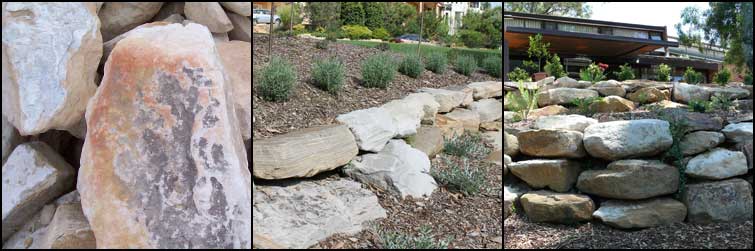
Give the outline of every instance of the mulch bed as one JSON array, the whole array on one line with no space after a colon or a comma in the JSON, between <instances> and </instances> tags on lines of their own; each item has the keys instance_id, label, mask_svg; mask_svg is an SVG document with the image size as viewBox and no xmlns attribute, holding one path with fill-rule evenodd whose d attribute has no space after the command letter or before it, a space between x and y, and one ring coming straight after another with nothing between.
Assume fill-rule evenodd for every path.
<instances>
[{"instance_id":1,"label":"mulch bed","mask_svg":"<svg viewBox=\"0 0 755 251\"><path fill-rule=\"evenodd\" d=\"M297 73L297 85L288 102L266 102L256 92L257 81L253 79L253 115L256 120L253 132L253 139L264 138L318 125L328 125L333 123L338 115L357 110L379 106L392 100L400 99L422 87L439 88L456 85L463 85L479 81L502 80L479 72L473 74L469 77L459 74L449 68L441 75L425 70L417 80L398 73L392 83L387 89L361 87L361 62L369 56L381 52L377 49L338 43L331 43L326 51L314 47L318 40L294 37L279 37L274 39L272 49L274 55L279 55L293 64ZM310 69L315 58L336 55L342 59L346 67L346 79L343 89L335 96L319 89L310 83ZM268 61L268 38L266 34L253 34L253 71L255 75ZM397 58L401 54L391 53Z\"/></svg>"}]
</instances>

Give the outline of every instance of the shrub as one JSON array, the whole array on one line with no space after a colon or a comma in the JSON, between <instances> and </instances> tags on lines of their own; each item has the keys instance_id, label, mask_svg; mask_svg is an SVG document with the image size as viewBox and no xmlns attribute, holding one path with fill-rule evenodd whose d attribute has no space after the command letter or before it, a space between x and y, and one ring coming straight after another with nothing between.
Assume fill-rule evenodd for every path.
<instances>
[{"instance_id":1,"label":"shrub","mask_svg":"<svg viewBox=\"0 0 755 251\"><path fill-rule=\"evenodd\" d=\"M684 80L689 84L698 84L702 82L703 78L702 73L694 71L692 67L687 67L685 72L684 75Z\"/></svg>"},{"instance_id":2,"label":"shrub","mask_svg":"<svg viewBox=\"0 0 755 251\"><path fill-rule=\"evenodd\" d=\"M340 2L341 8L339 20L341 20L344 25L364 25L365 12L361 2ZM330 12L338 12L334 9L331 9Z\"/></svg>"},{"instance_id":3,"label":"shrub","mask_svg":"<svg viewBox=\"0 0 755 251\"><path fill-rule=\"evenodd\" d=\"M537 108L538 102L538 89L531 90L529 89L525 89L523 85L520 80L518 87L519 92L515 94L514 92L508 92L504 99L510 101L509 106L510 110L516 112L520 120L526 120L528 116L531 111Z\"/></svg>"},{"instance_id":4,"label":"shrub","mask_svg":"<svg viewBox=\"0 0 755 251\"><path fill-rule=\"evenodd\" d=\"M467 158L461 158L461 161L457 162L448 160L446 157L440 157L445 163L448 168L439 170L435 169L431 169L430 173L436 180L440 184L445 186L452 191L458 191L468 196L472 196L481 192L485 186L485 177L486 173L482 170L471 167Z\"/></svg>"},{"instance_id":5,"label":"shrub","mask_svg":"<svg viewBox=\"0 0 755 251\"><path fill-rule=\"evenodd\" d=\"M440 52L435 52L437 53L433 53L429 54L426 60L426 68L431 71L437 74L442 74L444 73L447 66L448 60L445 54Z\"/></svg>"},{"instance_id":6,"label":"shrub","mask_svg":"<svg viewBox=\"0 0 755 251\"><path fill-rule=\"evenodd\" d=\"M444 144L444 152L448 154L453 156L464 157L474 159L483 159L489 155L490 151L482 142L482 139L480 133L466 133L450 140L446 140Z\"/></svg>"},{"instance_id":7,"label":"shrub","mask_svg":"<svg viewBox=\"0 0 755 251\"><path fill-rule=\"evenodd\" d=\"M303 6L297 3L295 9L296 14L294 17L292 14L292 7L290 4L275 8L277 9L275 14L280 16L281 21L281 25L287 29L290 23L293 16L293 24L299 24L303 21L303 17L300 15L303 11Z\"/></svg>"},{"instance_id":8,"label":"shrub","mask_svg":"<svg viewBox=\"0 0 755 251\"><path fill-rule=\"evenodd\" d=\"M710 107L711 105L712 109L717 109L727 111L731 109L734 105L733 101L730 96L726 95L727 94L715 93L711 98Z\"/></svg>"},{"instance_id":9,"label":"shrub","mask_svg":"<svg viewBox=\"0 0 755 251\"><path fill-rule=\"evenodd\" d=\"M571 103L577 107L581 114L586 115L592 115L594 112L591 107L592 104L598 102L602 102L604 98L600 97L591 97L589 98L577 98L572 100Z\"/></svg>"},{"instance_id":10,"label":"shrub","mask_svg":"<svg viewBox=\"0 0 755 251\"><path fill-rule=\"evenodd\" d=\"M728 69L724 68L715 74L714 78L715 82L722 86L727 84L729 82L731 75L731 74Z\"/></svg>"},{"instance_id":11,"label":"shrub","mask_svg":"<svg viewBox=\"0 0 755 251\"><path fill-rule=\"evenodd\" d=\"M469 30L462 30L458 32L459 39L466 47L473 48L478 48L483 46L485 41L484 39L484 35L481 33L477 31Z\"/></svg>"},{"instance_id":12,"label":"shrub","mask_svg":"<svg viewBox=\"0 0 755 251\"><path fill-rule=\"evenodd\" d=\"M402 233L379 231L380 239L383 248L388 249L448 249L449 242L453 239L449 238L441 241L436 241L431 233L431 229L426 226L421 226L420 228L418 237L411 237Z\"/></svg>"},{"instance_id":13,"label":"shrub","mask_svg":"<svg viewBox=\"0 0 755 251\"><path fill-rule=\"evenodd\" d=\"M328 47L329 41L327 40L321 40L317 42L316 41L315 47L319 49L327 49Z\"/></svg>"},{"instance_id":14,"label":"shrub","mask_svg":"<svg viewBox=\"0 0 755 251\"><path fill-rule=\"evenodd\" d=\"M669 81L670 79L671 68L668 65L664 64L660 64L657 70L658 77L658 81Z\"/></svg>"},{"instance_id":15,"label":"shrub","mask_svg":"<svg viewBox=\"0 0 755 251\"><path fill-rule=\"evenodd\" d=\"M373 29L383 26L384 22L385 14L385 3L377 2L363 2L363 8L365 12L365 16L364 23L368 28ZM385 34L388 34L387 30Z\"/></svg>"},{"instance_id":16,"label":"shrub","mask_svg":"<svg viewBox=\"0 0 755 251\"><path fill-rule=\"evenodd\" d=\"M516 82L524 81L529 82L531 81L531 78L530 78L528 73L517 66L514 70L508 73L509 80Z\"/></svg>"},{"instance_id":17,"label":"shrub","mask_svg":"<svg viewBox=\"0 0 755 251\"><path fill-rule=\"evenodd\" d=\"M382 28L376 28L372 33L372 37L376 39L386 40L390 39L390 35L386 29Z\"/></svg>"},{"instance_id":18,"label":"shrub","mask_svg":"<svg viewBox=\"0 0 755 251\"><path fill-rule=\"evenodd\" d=\"M297 24L293 26L293 30L295 34L300 34L305 32L305 26L302 24Z\"/></svg>"},{"instance_id":19,"label":"shrub","mask_svg":"<svg viewBox=\"0 0 755 251\"><path fill-rule=\"evenodd\" d=\"M530 60L526 60L524 61L522 66L525 71L531 75L532 74L539 72L539 68L538 63L536 63Z\"/></svg>"},{"instance_id":20,"label":"shrub","mask_svg":"<svg viewBox=\"0 0 755 251\"><path fill-rule=\"evenodd\" d=\"M560 63L560 59L556 54L552 54L554 55L547 61L545 66L544 67L545 72L549 75L558 78L560 78L567 75L564 69L562 64ZM499 63L499 67L500 69L500 65Z\"/></svg>"},{"instance_id":21,"label":"shrub","mask_svg":"<svg viewBox=\"0 0 755 251\"><path fill-rule=\"evenodd\" d=\"M622 81L634 79L635 77L633 69L628 65L628 63L623 64L625 65L618 66L620 67L620 71L614 73L619 81Z\"/></svg>"},{"instance_id":22,"label":"shrub","mask_svg":"<svg viewBox=\"0 0 755 251\"><path fill-rule=\"evenodd\" d=\"M470 76L477 68L477 63L474 57L466 55L460 55L462 56L458 56L455 62L455 68L457 72L466 76Z\"/></svg>"},{"instance_id":23,"label":"shrub","mask_svg":"<svg viewBox=\"0 0 755 251\"><path fill-rule=\"evenodd\" d=\"M744 84L747 85L752 85L752 78L753 78L751 73L747 75L744 78Z\"/></svg>"},{"instance_id":24,"label":"shrub","mask_svg":"<svg viewBox=\"0 0 755 251\"><path fill-rule=\"evenodd\" d=\"M344 64L337 58L333 57L331 58L316 60L312 68L311 74L313 82L315 86L332 94L336 94L343 86L345 75Z\"/></svg>"},{"instance_id":25,"label":"shrub","mask_svg":"<svg viewBox=\"0 0 755 251\"><path fill-rule=\"evenodd\" d=\"M415 78L419 77L423 70L424 66L422 62L420 57L415 54L407 54L402 60L399 65L398 69L401 73L410 77Z\"/></svg>"},{"instance_id":26,"label":"shrub","mask_svg":"<svg viewBox=\"0 0 755 251\"><path fill-rule=\"evenodd\" d=\"M671 133L673 143L667 152L663 154L662 161L667 162L670 160L673 165L678 168L679 178L679 189L674 196L678 199L681 199L686 189L686 169L687 165L682 150L682 145L681 143L685 135L690 128L689 124L683 117L670 115L672 114L661 114L660 117L669 123L669 129Z\"/></svg>"},{"instance_id":27,"label":"shrub","mask_svg":"<svg viewBox=\"0 0 755 251\"><path fill-rule=\"evenodd\" d=\"M346 37L347 37L353 40L360 39L368 39L372 37L372 31L368 28L364 26L358 25L346 25L341 27L342 31L345 33Z\"/></svg>"},{"instance_id":28,"label":"shrub","mask_svg":"<svg viewBox=\"0 0 755 251\"><path fill-rule=\"evenodd\" d=\"M362 67L363 86L370 87L387 88L390 82L394 79L396 70L395 63L393 59L387 53L380 53L369 57L363 62Z\"/></svg>"},{"instance_id":29,"label":"shrub","mask_svg":"<svg viewBox=\"0 0 755 251\"><path fill-rule=\"evenodd\" d=\"M605 75L603 73L603 69L597 65L593 64L588 65L587 69L584 69L580 70L580 76L581 80L585 81L589 81L594 84L599 81L605 79Z\"/></svg>"},{"instance_id":30,"label":"shrub","mask_svg":"<svg viewBox=\"0 0 755 251\"><path fill-rule=\"evenodd\" d=\"M484 60L482 65L484 69L486 69L489 75L497 78L501 78L502 74L502 58L495 56L489 56Z\"/></svg>"},{"instance_id":31,"label":"shrub","mask_svg":"<svg viewBox=\"0 0 755 251\"><path fill-rule=\"evenodd\" d=\"M259 91L264 99L270 101L284 101L288 99L295 85L297 76L294 67L286 61L279 57L275 56L270 61L267 66L263 67L258 75Z\"/></svg>"},{"instance_id":32,"label":"shrub","mask_svg":"<svg viewBox=\"0 0 755 251\"><path fill-rule=\"evenodd\" d=\"M381 43L377 45L376 48L382 51L388 51L390 48L388 44L389 43Z\"/></svg>"},{"instance_id":33,"label":"shrub","mask_svg":"<svg viewBox=\"0 0 755 251\"><path fill-rule=\"evenodd\" d=\"M691 100L688 104L688 110L691 112L695 112L704 113L712 110L712 107L710 102L705 100Z\"/></svg>"}]
</instances>

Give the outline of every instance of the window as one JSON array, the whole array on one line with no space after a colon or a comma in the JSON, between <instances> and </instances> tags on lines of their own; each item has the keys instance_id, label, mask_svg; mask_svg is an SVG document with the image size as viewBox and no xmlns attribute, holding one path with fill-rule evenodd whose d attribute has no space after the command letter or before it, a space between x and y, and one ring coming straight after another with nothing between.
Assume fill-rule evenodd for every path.
<instances>
[{"instance_id":1,"label":"window","mask_svg":"<svg viewBox=\"0 0 755 251\"><path fill-rule=\"evenodd\" d=\"M662 34L659 32L650 32L650 39L653 40L662 40Z\"/></svg>"},{"instance_id":2,"label":"window","mask_svg":"<svg viewBox=\"0 0 755 251\"><path fill-rule=\"evenodd\" d=\"M613 28L603 27L599 27L598 29L598 33L600 34L607 35L613 35Z\"/></svg>"},{"instance_id":3,"label":"window","mask_svg":"<svg viewBox=\"0 0 755 251\"><path fill-rule=\"evenodd\" d=\"M479 2L470 2L470 7L473 8L479 8Z\"/></svg>"},{"instance_id":4,"label":"window","mask_svg":"<svg viewBox=\"0 0 755 251\"><path fill-rule=\"evenodd\" d=\"M556 23L552 22L544 22L544 27L542 27L546 30L559 30L557 29L558 25Z\"/></svg>"}]
</instances>

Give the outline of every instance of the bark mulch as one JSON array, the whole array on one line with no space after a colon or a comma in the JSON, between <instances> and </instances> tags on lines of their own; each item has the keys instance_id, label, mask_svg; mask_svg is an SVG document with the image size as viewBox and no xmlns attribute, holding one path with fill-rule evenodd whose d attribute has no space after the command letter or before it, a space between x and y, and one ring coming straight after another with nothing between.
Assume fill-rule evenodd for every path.
<instances>
[{"instance_id":1,"label":"bark mulch","mask_svg":"<svg viewBox=\"0 0 755 251\"><path fill-rule=\"evenodd\" d=\"M361 62L368 57L381 51L377 49L338 43L331 43L327 50L315 49L315 43L320 40L294 37L278 37L273 40L273 54L281 56L293 64L297 73L297 83L293 94L287 102L266 102L256 92L257 82L255 77L253 81L253 115L256 120L253 132L253 139L264 138L314 126L333 124L338 115L357 110L379 106L395 99L400 99L422 87L439 88L456 85L465 85L472 82L495 80L502 81L488 75L477 72L469 77L456 73L449 67L444 74L438 74L425 70L417 80L398 73L387 89L361 87ZM315 58L335 55L343 60L346 70L346 79L343 89L335 96L319 89L310 83L310 69ZM253 34L253 75L258 73L268 60L268 38L266 34ZM401 54L392 53L397 59Z\"/></svg>"}]
</instances>

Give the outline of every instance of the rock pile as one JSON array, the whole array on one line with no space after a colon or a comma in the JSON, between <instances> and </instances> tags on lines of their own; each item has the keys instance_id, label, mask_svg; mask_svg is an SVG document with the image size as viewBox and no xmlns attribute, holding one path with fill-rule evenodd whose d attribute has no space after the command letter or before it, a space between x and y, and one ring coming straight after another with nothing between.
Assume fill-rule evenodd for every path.
<instances>
[{"instance_id":1,"label":"rock pile","mask_svg":"<svg viewBox=\"0 0 755 251\"><path fill-rule=\"evenodd\" d=\"M89 3L17 3L2 4L3 27L2 140L3 164L3 248L62 248L79 249L102 248L225 248L248 249L252 248L252 178L249 166L251 150L251 3L129 3L125 2Z\"/></svg>"}]
</instances>

